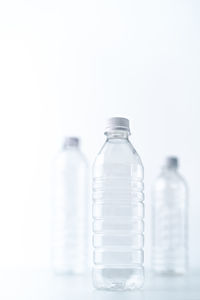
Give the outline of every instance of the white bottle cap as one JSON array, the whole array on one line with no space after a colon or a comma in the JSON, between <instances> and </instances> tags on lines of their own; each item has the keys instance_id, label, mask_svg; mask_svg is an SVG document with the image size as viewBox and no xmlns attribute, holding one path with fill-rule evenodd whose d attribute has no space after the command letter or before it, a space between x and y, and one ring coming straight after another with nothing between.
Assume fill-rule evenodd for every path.
<instances>
[{"instance_id":1,"label":"white bottle cap","mask_svg":"<svg viewBox=\"0 0 200 300\"><path fill-rule=\"evenodd\" d=\"M166 167L171 168L178 168L178 158L174 156L170 156L166 158L166 162L165 163Z\"/></svg>"},{"instance_id":2,"label":"white bottle cap","mask_svg":"<svg viewBox=\"0 0 200 300\"><path fill-rule=\"evenodd\" d=\"M105 130L105 134L110 131L117 130L121 130L128 131L130 135L130 133L129 120L125 118L121 117L112 117L114 118L109 118L107 121L106 127Z\"/></svg>"},{"instance_id":3,"label":"white bottle cap","mask_svg":"<svg viewBox=\"0 0 200 300\"><path fill-rule=\"evenodd\" d=\"M80 139L77 137L65 137L64 141L63 146L64 149L71 146L78 147L80 143Z\"/></svg>"}]
</instances>

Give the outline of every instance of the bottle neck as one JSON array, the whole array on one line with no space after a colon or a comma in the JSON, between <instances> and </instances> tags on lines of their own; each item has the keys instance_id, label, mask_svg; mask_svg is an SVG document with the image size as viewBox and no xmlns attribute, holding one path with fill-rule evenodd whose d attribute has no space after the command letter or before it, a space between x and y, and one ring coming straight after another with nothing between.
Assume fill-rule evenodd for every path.
<instances>
[{"instance_id":1,"label":"bottle neck","mask_svg":"<svg viewBox=\"0 0 200 300\"><path fill-rule=\"evenodd\" d=\"M71 150L76 151L80 149L79 146L80 145L69 144L65 144L64 146L63 144L63 149L64 151L69 150Z\"/></svg>"},{"instance_id":2,"label":"bottle neck","mask_svg":"<svg viewBox=\"0 0 200 300\"><path fill-rule=\"evenodd\" d=\"M178 170L179 169L175 166L163 166L162 170L164 171L162 172L177 172Z\"/></svg>"},{"instance_id":3,"label":"bottle neck","mask_svg":"<svg viewBox=\"0 0 200 300\"><path fill-rule=\"evenodd\" d=\"M124 130L111 130L113 131L109 131L104 134L107 136L107 139L128 139L128 137L130 133L128 131Z\"/></svg>"}]
</instances>

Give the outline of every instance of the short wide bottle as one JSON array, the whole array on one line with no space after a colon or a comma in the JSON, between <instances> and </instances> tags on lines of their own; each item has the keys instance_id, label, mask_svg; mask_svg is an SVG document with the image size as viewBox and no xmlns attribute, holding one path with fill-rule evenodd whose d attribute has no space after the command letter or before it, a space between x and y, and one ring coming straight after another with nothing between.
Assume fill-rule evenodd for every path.
<instances>
[{"instance_id":1,"label":"short wide bottle","mask_svg":"<svg viewBox=\"0 0 200 300\"><path fill-rule=\"evenodd\" d=\"M63 148L57 156L55 168L55 190L54 213L53 236L53 268L56 273L71 274L79 274L83 273L87 270L88 254L88 191L88 169L86 160L81 151L79 145L79 139L75 137L66 137Z\"/></svg>"},{"instance_id":2,"label":"short wide bottle","mask_svg":"<svg viewBox=\"0 0 200 300\"><path fill-rule=\"evenodd\" d=\"M153 227L152 264L152 268L155 273L170 275L182 274L186 273L188 257L187 249L187 187L185 181L178 171L178 159L175 157L168 157L162 170L161 173L157 178L153 186L152 193L152 217Z\"/></svg>"},{"instance_id":3,"label":"short wide bottle","mask_svg":"<svg viewBox=\"0 0 200 300\"><path fill-rule=\"evenodd\" d=\"M143 260L143 232L144 226L143 219L144 215L143 174L143 166L140 158L130 142L128 138L130 133L128 120L124 118L110 118L108 122L105 132L107 139L96 159L93 168L93 271L93 284L97 289L116 290L130 290L141 287L144 281Z\"/></svg>"}]
</instances>

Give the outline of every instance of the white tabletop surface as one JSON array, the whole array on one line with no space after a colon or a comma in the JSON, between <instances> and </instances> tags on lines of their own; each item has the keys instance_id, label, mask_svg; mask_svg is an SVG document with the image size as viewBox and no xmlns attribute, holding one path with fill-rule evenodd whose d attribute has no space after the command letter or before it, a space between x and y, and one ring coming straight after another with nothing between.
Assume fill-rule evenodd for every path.
<instances>
[{"instance_id":1,"label":"white tabletop surface","mask_svg":"<svg viewBox=\"0 0 200 300\"><path fill-rule=\"evenodd\" d=\"M0 271L0 299L41 300L73 300L77 299L92 300L116 300L120 299L127 300L131 299L138 300L200 300L200 272L190 272L187 276L171 277L158 277L147 275L145 285L142 290L138 291L124 292L107 292L94 290L91 283L90 276L81 277L65 276L55 276L52 272L42 271Z\"/></svg>"}]
</instances>

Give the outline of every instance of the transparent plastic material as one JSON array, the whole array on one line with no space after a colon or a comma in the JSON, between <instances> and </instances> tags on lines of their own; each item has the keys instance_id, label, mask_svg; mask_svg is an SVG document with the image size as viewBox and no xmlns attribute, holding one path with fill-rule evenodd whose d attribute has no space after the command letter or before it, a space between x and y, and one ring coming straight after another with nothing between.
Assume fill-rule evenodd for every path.
<instances>
[{"instance_id":1,"label":"transparent plastic material","mask_svg":"<svg viewBox=\"0 0 200 300\"><path fill-rule=\"evenodd\" d=\"M144 219L143 168L140 158L131 144L128 139L129 132L125 130L113 130L106 133L107 139L96 159L93 168L93 250L93 284L97 289L118 290L130 290L142 287L144 279L143 260L143 250L144 238L143 234L144 226L143 217Z\"/></svg>"},{"instance_id":2,"label":"transparent plastic material","mask_svg":"<svg viewBox=\"0 0 200 300\"><path fill-rule=\"evenodd\" d=\"M63 149L59 154L56 160L55 173L55 191L54 214L53 239L53 268L56 273L80 274L87 271L88 263L88 184L88 169L87 162L80 150L78 144L78 140L74 138L68 139L65 142Z\"/></svg>"},{"instance_id":3,"label":"transparent plastic material","mask_svg":"<svg viewBox=\"0 0 200 300\"><path fill-rule=\"evenodd\" d=\"M153 186L152 193L152 210L153 232L152 262L152 267L155 273L170 275L177 274L183 274L186 272L188 263L187 238L187 212L188 208L187 197L187 187L185 181L177 170L177 163L173 163L172 159L168 159L166 165L164 166L160 175L156 180Z\"/></svg>"}]
</instances>

